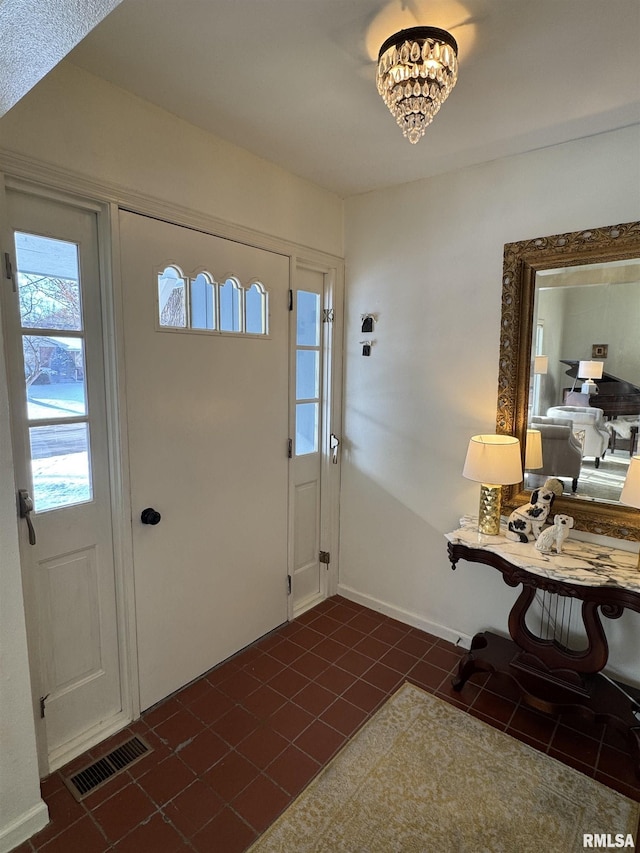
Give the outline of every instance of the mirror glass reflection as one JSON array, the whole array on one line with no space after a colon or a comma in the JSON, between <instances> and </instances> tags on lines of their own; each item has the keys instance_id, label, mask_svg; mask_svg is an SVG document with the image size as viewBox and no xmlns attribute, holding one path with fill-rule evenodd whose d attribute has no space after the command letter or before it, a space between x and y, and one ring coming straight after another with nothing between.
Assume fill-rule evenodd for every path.
<instances>
[{"instance_id":1,"label":"mirror glass reflection","mask_svg":"<svg viewBox=\"0 0 640 853\"><path fill-rule=\"evenodd\" d=\"M631 455L639 452L640 400L640 259L627 260L536 271L532 328L531 365L529 381L528 428L541 431L542 442L542 468L538 467L540 460L531 460L524 487L531 489L541 485L548 476L558 476L565 484L565 495L572 495L575 499L618 503Z\"/></svg>"}]
</instances>

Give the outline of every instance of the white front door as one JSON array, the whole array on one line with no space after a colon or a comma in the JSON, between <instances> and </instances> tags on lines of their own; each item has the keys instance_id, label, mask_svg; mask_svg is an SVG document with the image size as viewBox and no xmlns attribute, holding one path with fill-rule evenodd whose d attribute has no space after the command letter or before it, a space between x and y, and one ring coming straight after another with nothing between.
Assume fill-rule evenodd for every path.
<instances>
[{"instance_id":1,"label":"white front door","mask_svg":"<svg viewBox=\"0 0 640 853\"><path fill-rule=\"evenodd\" d=\"M120 215L120 232L135 584L141 702L143 710L287 620L288 314L289 262L288 257L124 211Z\"/></svg>"},{"instance_id":2,"label":"white front door","mask_svg":"<svg viewBox=\"0 0 640 853\"><path fill-rule=\"evenodd\" d=\"M14 290L5 301L16 479L23 517L20 533L30 660L41 770L45 775L109 733L122 708L113 548L97 219L97 211L15 191L7 191L7 245L14 270Z\"/></svg>"}]
</instances>

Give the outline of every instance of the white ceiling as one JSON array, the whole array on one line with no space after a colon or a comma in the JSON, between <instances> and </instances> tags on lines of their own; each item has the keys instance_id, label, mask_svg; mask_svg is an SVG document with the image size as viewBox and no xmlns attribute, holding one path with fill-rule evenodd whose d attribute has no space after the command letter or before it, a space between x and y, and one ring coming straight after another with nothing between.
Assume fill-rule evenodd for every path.
<instances>
[{"instance_id":1,"label":"white ceiling","mask_svg":"<svg viewBox=\"0 0 640 853\"><path fill-rule=\"evenodd\" d=\"M344 0L125 0L69 55L72 62L206 130L345 197L380 187L404 182L640 122L640 2L634 0ZM375 59L381 42L396 30L419 24L448 28L459 42L459 82L420 142L415 146L406 141L375 89Z\"/></svg>"}]
</instances>

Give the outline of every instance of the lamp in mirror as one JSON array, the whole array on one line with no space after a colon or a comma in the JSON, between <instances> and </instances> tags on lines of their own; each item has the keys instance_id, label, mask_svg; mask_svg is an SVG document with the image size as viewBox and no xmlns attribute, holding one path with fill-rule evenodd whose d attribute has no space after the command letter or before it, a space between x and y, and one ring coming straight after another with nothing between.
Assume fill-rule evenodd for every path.
<instances>
[{"instance_id":1,"label":"lamp in mirror","mask_svg":"<svg viewBox=\"0 0 640 853\"><path fill-rule=\"evenodd\" d=\"M500 531L501 494L503 485L512 485L522 481L522 465L519 440L513 436L490 434L474 436L470 439L463 470L464 478L481 483L478 526L479 533L490 535L498 535Z\"/></svg>"},{"instance_id":2,"label":"lamp in mirror","mask_svg":"<svg viewBox=\"0 0 640 853\"><path fill-rule=\"evenodd\" d=\"M525 452L525 470L529 471L539 469L543 467L542 443L542 435L540 430L532 429L527 429Z\"/></svg>"},{"instance_id":3,"label":"lamp in mirror","mask_svg":"<svg viewBox=\"0 0 640 853\"><path fill-rule=\"evenodd\" d=\"M640 456L635 456L631 458L626 478L621 493L620 499L622 503L636 508L640 508ZM640 555L639 553L638 568L640 571Z\"/></svg>"},{"instance_id":4,"label":"lamp in mirror","mask_svg":"<svg viewBox=\"0 0 640 853\"><path fill-rule=\"evenodd\" d=\"M534 359L534 375L546 375L548 372L548 364L549 360L548 356L544 355L537 355Z\"/></svg>"},{"instance_id":5,"label":"lamp in mirror","mask_svg":"<svg viewBox=\"0 0 640 853\"><path fill-rule=\"evenodd\" d=\"M581 394L594 395L598 393L598 388L596 384L593 380L598 379L602 379L603 373L603 362L599 361L580 361L578 369L578 378L586 380L581 387Z\"/></svg>"}]
</instances>

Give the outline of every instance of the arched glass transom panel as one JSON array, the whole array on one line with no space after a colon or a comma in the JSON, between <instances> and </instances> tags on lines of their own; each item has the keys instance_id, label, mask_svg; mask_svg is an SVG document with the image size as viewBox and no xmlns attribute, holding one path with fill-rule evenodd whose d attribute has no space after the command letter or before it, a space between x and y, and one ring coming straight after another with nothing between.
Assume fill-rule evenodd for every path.
<instances>
[{"instance_id":1,"label":"arched glass transom panel","mask_svg":"<svg viewBox=\"0 0 640 853\"><path fill-rule=\"evenodd\" d=\"M205 329L214 330L216 326L215 285L211 278L205 273L200 273L190 282L191 312L191 327L195 329Z\"/></svg>"},{"instance_id":2,"label":"arched glass transom panel","mask_svg":"<svg viewBox=\"0 0 640 853\"><path fill-rule=\"evenodd\" d=\"M224 334L269 337L269 293L261 281L254 281L245 285L231 273L223 280L218 279L211 273L205 270L184 273L178 265L170 264L157 277L158 329L191 331L219 335Z\"/></svg>"},{"instance_id":3,"label":"arched glass transom panel","mask_svg":"<svg viewBox=\"0 0 640 853\"><path fill-rule=\"evenodd\" d=\"M243 290L237 281L229 277L219 289L220 311L220 331L237 332L241 332L243 323Z\"/></svg>"},{"instance_id":4,"label":"arched glass transom panel","mask_svg":"<svg viewBox=\"0 0 640 853\"><path fill-rule=\"evenodd\" d=\"M262 285L255 281L246 292L245 296L246 306L246 326L245 331L249 334L267 334L267 295Z\"/></svg>"},{"instance_id":5,"label":"arched glass transom panel","mask_svg":"<svg viewBox=\"0 0 640 853\"><path fill-rule=\"evenodd\" d=\"M186 295L185 280L180 270L170 265L163 272L158 275L158 315L160 327L183 328L187 327Z\"/></svg>"}]
</instances>

